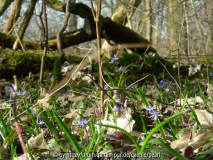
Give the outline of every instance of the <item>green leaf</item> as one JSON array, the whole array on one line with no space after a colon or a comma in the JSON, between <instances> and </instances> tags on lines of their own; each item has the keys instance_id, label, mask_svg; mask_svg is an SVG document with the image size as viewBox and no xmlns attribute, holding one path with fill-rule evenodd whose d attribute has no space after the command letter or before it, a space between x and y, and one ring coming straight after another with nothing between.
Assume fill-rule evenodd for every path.
<instances>
[{"instance_id":1,"label":"green leaf","mask_svg":"<svg viewBox=\"0 0 213 160\"><path fill-rule=\"evenodd\" d=\"M155 132L160 128L166 124L170 121L180 116L187 111L184 111L179 113L175 115L174 115L171 117L158 124L156 127L152 129L150 133L149 133L144 141L139 153L142 153L144 151L147 144L150 139Z\"/></svg>"},{"instance_id":2,"label":"green leaf","mask_svg":"<svg viewBox=\"0 0 213 160\"><path fill-rule=\"evenodd\" d=\"M161 142L163 141L157 138L158 143L163 146L163 148L167 149L170 153L178 159L181 160L187 160L189 159L185 157L178 152L174 150L167 144L163 142Z\"/></svg>"},{"instance_id":3,"label":"green leaf","mask_svg":"<svg viewBox=\"0 0 213 160\"><path fill-rule=\"evenodd\" d=\"M149 104L149 103L143 93L138 89L137 90L142 100L148 108Z\"/></svg>"},{"instance_id":4,"label":"green leaf","mask_svg":"<svg viewBox=\"0 0 213 160\"><path fill-rule=\"evenodd\" d=\"M58 136L57 132L56 131L47 117L48 117L46 113L47 112L42 112L42 119L51 131L54 136L54 137L57 141L59 139Z\"/></svg>"},{"instance_id":5,"label":"green leaf","mask_svg":"<svg viewBox=\"0 0 213 160\"><path fill-rule=\"evenodd\" d=\"M57 114L57 112L56 114L54 110L53 112L54 116L57 122L61 128L63 130L70 140L75 149L77 153L80 153L82 149L80 148L78 144L76 139L75 138L71 133L67 127L61 119Z\"/></svg>"}]
</instances>

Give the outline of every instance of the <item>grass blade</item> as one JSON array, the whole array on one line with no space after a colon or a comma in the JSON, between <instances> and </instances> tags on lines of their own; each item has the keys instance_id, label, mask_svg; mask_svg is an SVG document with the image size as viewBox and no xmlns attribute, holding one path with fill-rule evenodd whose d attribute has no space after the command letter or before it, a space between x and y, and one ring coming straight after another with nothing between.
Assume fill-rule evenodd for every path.
<instances>
[{"instance_id":1,"label":"grass blade","mask_svg":"<svg viewBox=\"0 0 213 160\"><path fill-rule=\"evenodd\" d=\"M57 122L61 128L63 130L70 140L75 149L77 153L80 153L82 149L80 148L78 144L76 139L75 138L71 133L67 127L61 119L57 114L57 112L56 114L54 110L53 112L54 116Z\"/></svg>"}]
</instances>

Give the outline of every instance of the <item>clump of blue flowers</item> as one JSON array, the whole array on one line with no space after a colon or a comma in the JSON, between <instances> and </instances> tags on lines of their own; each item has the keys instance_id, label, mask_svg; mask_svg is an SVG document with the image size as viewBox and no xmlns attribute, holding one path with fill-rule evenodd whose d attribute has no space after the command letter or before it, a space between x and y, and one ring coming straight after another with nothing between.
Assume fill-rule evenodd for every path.
<instances>
[{"instance_id":1,"label":"clump of blue flowers","mask_svg":"<svg viewBox=\"0 0 213 160\"><path fill-rule=\"evenodd\" d=\"M120 58L116 57L116 55L114 55L114 59L113 57L109 63L111 63L111 64L115 62L115 61L119 59Z\"/></svg>"},{"instance_id":2,"label":"clump of blue flowers","mask_svg":"<svg viewBox=\"0 0 213 160\"><path fill-rule=\"evenodd\" d=\"M160 82L160 86L161 88L168 84L168 82L164 80L161 80Z\"/></svg>"},{"instance_id":3,"label":"clump of blue flowers","mask_svg":"<svg viewBox=\"0 0 213 160\"><path fill-rule=\"evenodd\" d=\"M155 119L156 121L159 116L163 116L161 113L161 111L157 111L155 106L148 106L146 109L147 112L150 112L148 113L152 115L148 118L150 118L154 117L154 121Z\"/></svg>"},{"instance_id":4,"label":"clump of blue flowers","mask_svg":"<svg viewBox=\"0 0 213 160\"><path fill-rule=\"evenodd\" d=\"M25 96L26 92L26 91L21 92L19 89L19 91L15 91L14 87L15 88L14 84L13 83L11 88L10 86L8 90L12 96L13 91L14 92L16 92L16 95Z\"/></svg>"}]
</instances>

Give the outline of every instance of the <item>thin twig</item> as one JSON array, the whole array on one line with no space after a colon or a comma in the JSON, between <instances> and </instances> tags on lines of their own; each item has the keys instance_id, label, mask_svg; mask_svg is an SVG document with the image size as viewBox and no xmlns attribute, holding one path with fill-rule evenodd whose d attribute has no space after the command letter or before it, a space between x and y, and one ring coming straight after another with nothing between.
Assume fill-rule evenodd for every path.
<instances>
[{"instance_id":1,"label":"thin twig","mask_svg":"<svg viewBox=\"0 0 213 160\"><path fill-rule=\"evenodd\" d=\"M181 90L181 88L177 82L174 78L170 73L166 67L166 66L162 64L159 60L155 60L157 61L155 63L159 62L165 69L169 75L174 81L180 90Z\"/></svg>"},{"instance_id":2,"label":"thin twig","mask_svg":"<svg viewBox=\"0 0 213 160\"><path fill-rule=\"evenodd\" d=\"M180 45L181 37L183 30L184 20L184 16L183 18L183 22L182 23L181 30L178 41L178 51L177 55L178 69L178 75L179 83L180 89L179 87L180 91L179 90L180 94L179 92L180 106L181 104L181 99L182 91L181 86L180 71L180 56L179 58L180 54Z\"/></svg>"},{"instance_id":3,"label":"thin twig","mask_svg":"<svg viewBox=\"0 0 213 160\"><path fill-rule=\"evenodd\" d=\"M16 113L16 100L17 94L16 96L16 91L18 87L17 84L17 80L16 76L13 76L14 80L14 90L12 94L13 98L13 109L15 121L15 124L17 131L18 136L22 147L23 151L26 156L26 160L28 160L28 154L26 148L25 143L22 136L18 121Z\"/></svg>"}]
</instances>

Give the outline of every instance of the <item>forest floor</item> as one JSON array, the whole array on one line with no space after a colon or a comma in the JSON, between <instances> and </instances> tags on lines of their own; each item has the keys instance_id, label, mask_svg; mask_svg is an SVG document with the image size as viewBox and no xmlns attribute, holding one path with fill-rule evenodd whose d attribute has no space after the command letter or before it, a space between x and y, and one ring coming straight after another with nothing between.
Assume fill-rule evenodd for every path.
<instances>
[{"instance_id":1,"label":"forest floor","mask_svg":"<svg viewBox=\"0 0 213 160\"><path fill-rule=\"evenodd\" d=\"M68 84L57 92L54 96L50 96L48 92L54 85L54 76L51 74L46 74L42 92L35 76L28 77L18 79L17 87L2 76L0 86L1 90L0 111L0 134L1 150L0 155L1 159L25 159L27 155L24 155L20 141L20 134L23 138L28 155L32 159L46 160L49 159L112 159L116 160L127 159L153 159L157 160L178 159L212 159L213 155L213 143L212 139L213 127L213 117L212 113L213 100L212 96L213 72L211 67L204 67L200 71L194 72L192 76L188 78L188 69L182 68L179 83L179 78L177 68L173 68L174 64L164 61L158 57L152 56L147 56L141 57L136 54L128 54L124 53L121 55L116 55L111 60L104 59L103 68L103 77L105 81L104 90L104 117L100 111L100 89L98 83L98 70L96 62L89 64L73 76ZM64 64L61 70L65 76L72 70L74 62L69 61ZM9 64L14 63L11 58L7 58L2 62ZM20 131L21 135L17 129L17 121ZM75 63L80 63L81 57ZM54 58L48 58L53 61L49 64L53 63ZM53 66L51 66L47 72L51 70ZM5 67L1 65L0 69Z\"/></svg>"}]
</instances>

